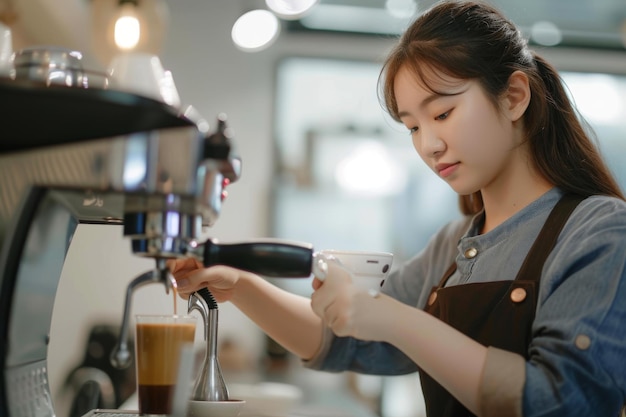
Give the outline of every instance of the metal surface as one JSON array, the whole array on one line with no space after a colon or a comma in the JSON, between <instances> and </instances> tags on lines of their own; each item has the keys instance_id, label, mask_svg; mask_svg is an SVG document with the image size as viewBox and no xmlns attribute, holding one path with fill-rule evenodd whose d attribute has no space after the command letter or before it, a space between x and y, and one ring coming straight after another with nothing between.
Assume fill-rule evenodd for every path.
<instances>
[{"instance_id":1,"label":"metal surface","mask_svg":"<svg viewBox=\"0 0 626 417\"><path fill-rule=\"evenodd\" d=\"M101 409L97 409L89 412L82 417L138 417L142 416L137 412L139 411L113 410Z\"/></svg>"},{"instance_id":2,"label":"metal surface","mask_svg":"<svg viewBox=\"0 0 626 417\"><path fill-rule=\"evenodd\" d=\"M55 416L52 412L52 402L49 389L46 361L38 361L18 367L9 368L6 372L5 378L7 382L8 390L7 394L10 401L10 408L11 412L10 417L42 417Z\"/></svg>"},{"instance_id":3,"label":"metal surface","mask_svg":"<svg viewBox=\"0 0 626 417\"><path fill-rule=\"evenodd\" d=\"M29 47L16 52L13 60L16 79L36 81L46 85L61 85L70 87L91 88L89 87L105 88L109 86L107 74L90 71L84 68L82 62L82 54L76 50L58 47Z\"/></svg>"}]
</instances>

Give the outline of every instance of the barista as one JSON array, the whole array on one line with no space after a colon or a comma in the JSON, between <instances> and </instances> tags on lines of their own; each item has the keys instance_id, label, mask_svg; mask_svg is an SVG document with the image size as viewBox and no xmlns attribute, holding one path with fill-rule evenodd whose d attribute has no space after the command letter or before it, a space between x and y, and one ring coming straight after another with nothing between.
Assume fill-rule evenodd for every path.
<instances>
[{"instance_id":1,"label":"barista","mask_svg":"<svg viewBox=\"0 0 626 417\"><path fill-rule=\"evenodd\" d=\"M381 80L386 110L405 127L420 158L460 196L462 216L435 233L426 248L389 275L380 294L374 298L352 286L349 274L331 263L325 282L314 279L311 299L282 291L257 275L223 266L204 267L194 259L171 261L170 267L182 296L206 286L219 302L231 301L275 340L302 359L306 367L335 372L349 370L363 373L393 375L420 371L428 416L617 416L626 400L626 215L625 198L581 123L554 67L530 49L517 28L500 13L486 4L462 1L442 1L421 15L404 33L384 64Z\"/></svg>"}]
</instances>

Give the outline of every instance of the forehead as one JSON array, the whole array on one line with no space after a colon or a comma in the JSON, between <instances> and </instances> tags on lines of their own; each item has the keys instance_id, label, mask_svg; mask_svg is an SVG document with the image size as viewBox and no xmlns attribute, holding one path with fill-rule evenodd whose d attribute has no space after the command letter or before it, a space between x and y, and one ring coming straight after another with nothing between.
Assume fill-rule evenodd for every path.
<instances>
[{"instance_id":1,"label":"forehead","mask_svg":"<svg viewBox=\"0 0 626 417\"><path fill-rule=\"evenodd\" d=\"M394 89L397 95L399 85L404 85L411 84L414 88L418 88L432 94L448 94L457 91L471 80L462 79L452 76L429 65L412 63L410 64L405 63L398 70L394 78Z\"/></svg>"}]
</instances>

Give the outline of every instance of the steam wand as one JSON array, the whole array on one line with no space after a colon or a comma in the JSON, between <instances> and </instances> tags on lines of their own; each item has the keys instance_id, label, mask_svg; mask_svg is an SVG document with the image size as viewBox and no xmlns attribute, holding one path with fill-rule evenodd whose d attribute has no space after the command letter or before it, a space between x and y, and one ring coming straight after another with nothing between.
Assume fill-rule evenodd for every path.
<instances>
[{"instance_id":1,"label":"steam wand","mask_svg":"<svg viewBox=\"0 0 626 417\"><path fill-rule=\"evenodd\" d=\"M156 258L156 269L151 270L141 274L130 282L126 291L125 301L122 324L120 331L120 336L116 345L111 354L110 360L112 365L118 369L125 369L132 363L132 356L128 349L128 331L133 291L137 288L152 283L161 283L165 285L167 295L173 287L173 279L168 270L166 264L166 259L162 258Z\"/></svg>"}]
</instances>

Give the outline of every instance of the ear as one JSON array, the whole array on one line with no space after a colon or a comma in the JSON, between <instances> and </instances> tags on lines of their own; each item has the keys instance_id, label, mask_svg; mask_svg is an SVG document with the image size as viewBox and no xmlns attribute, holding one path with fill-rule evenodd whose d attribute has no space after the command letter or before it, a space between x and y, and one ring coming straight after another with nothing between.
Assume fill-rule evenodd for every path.
<instances>
[{"instance_id":1,"label":"ear","mask_svg":"<svg viewBox=\"0 0 626 417\"><path fill-rule=\"evenodd\" d=\"M513 72L509 78L508 87L504 95L502 103L505 114L512 121L516 121L522 117L528 106L531 98L528 76L523 72L518 70Z\"/></svg>"}]
</instances>

